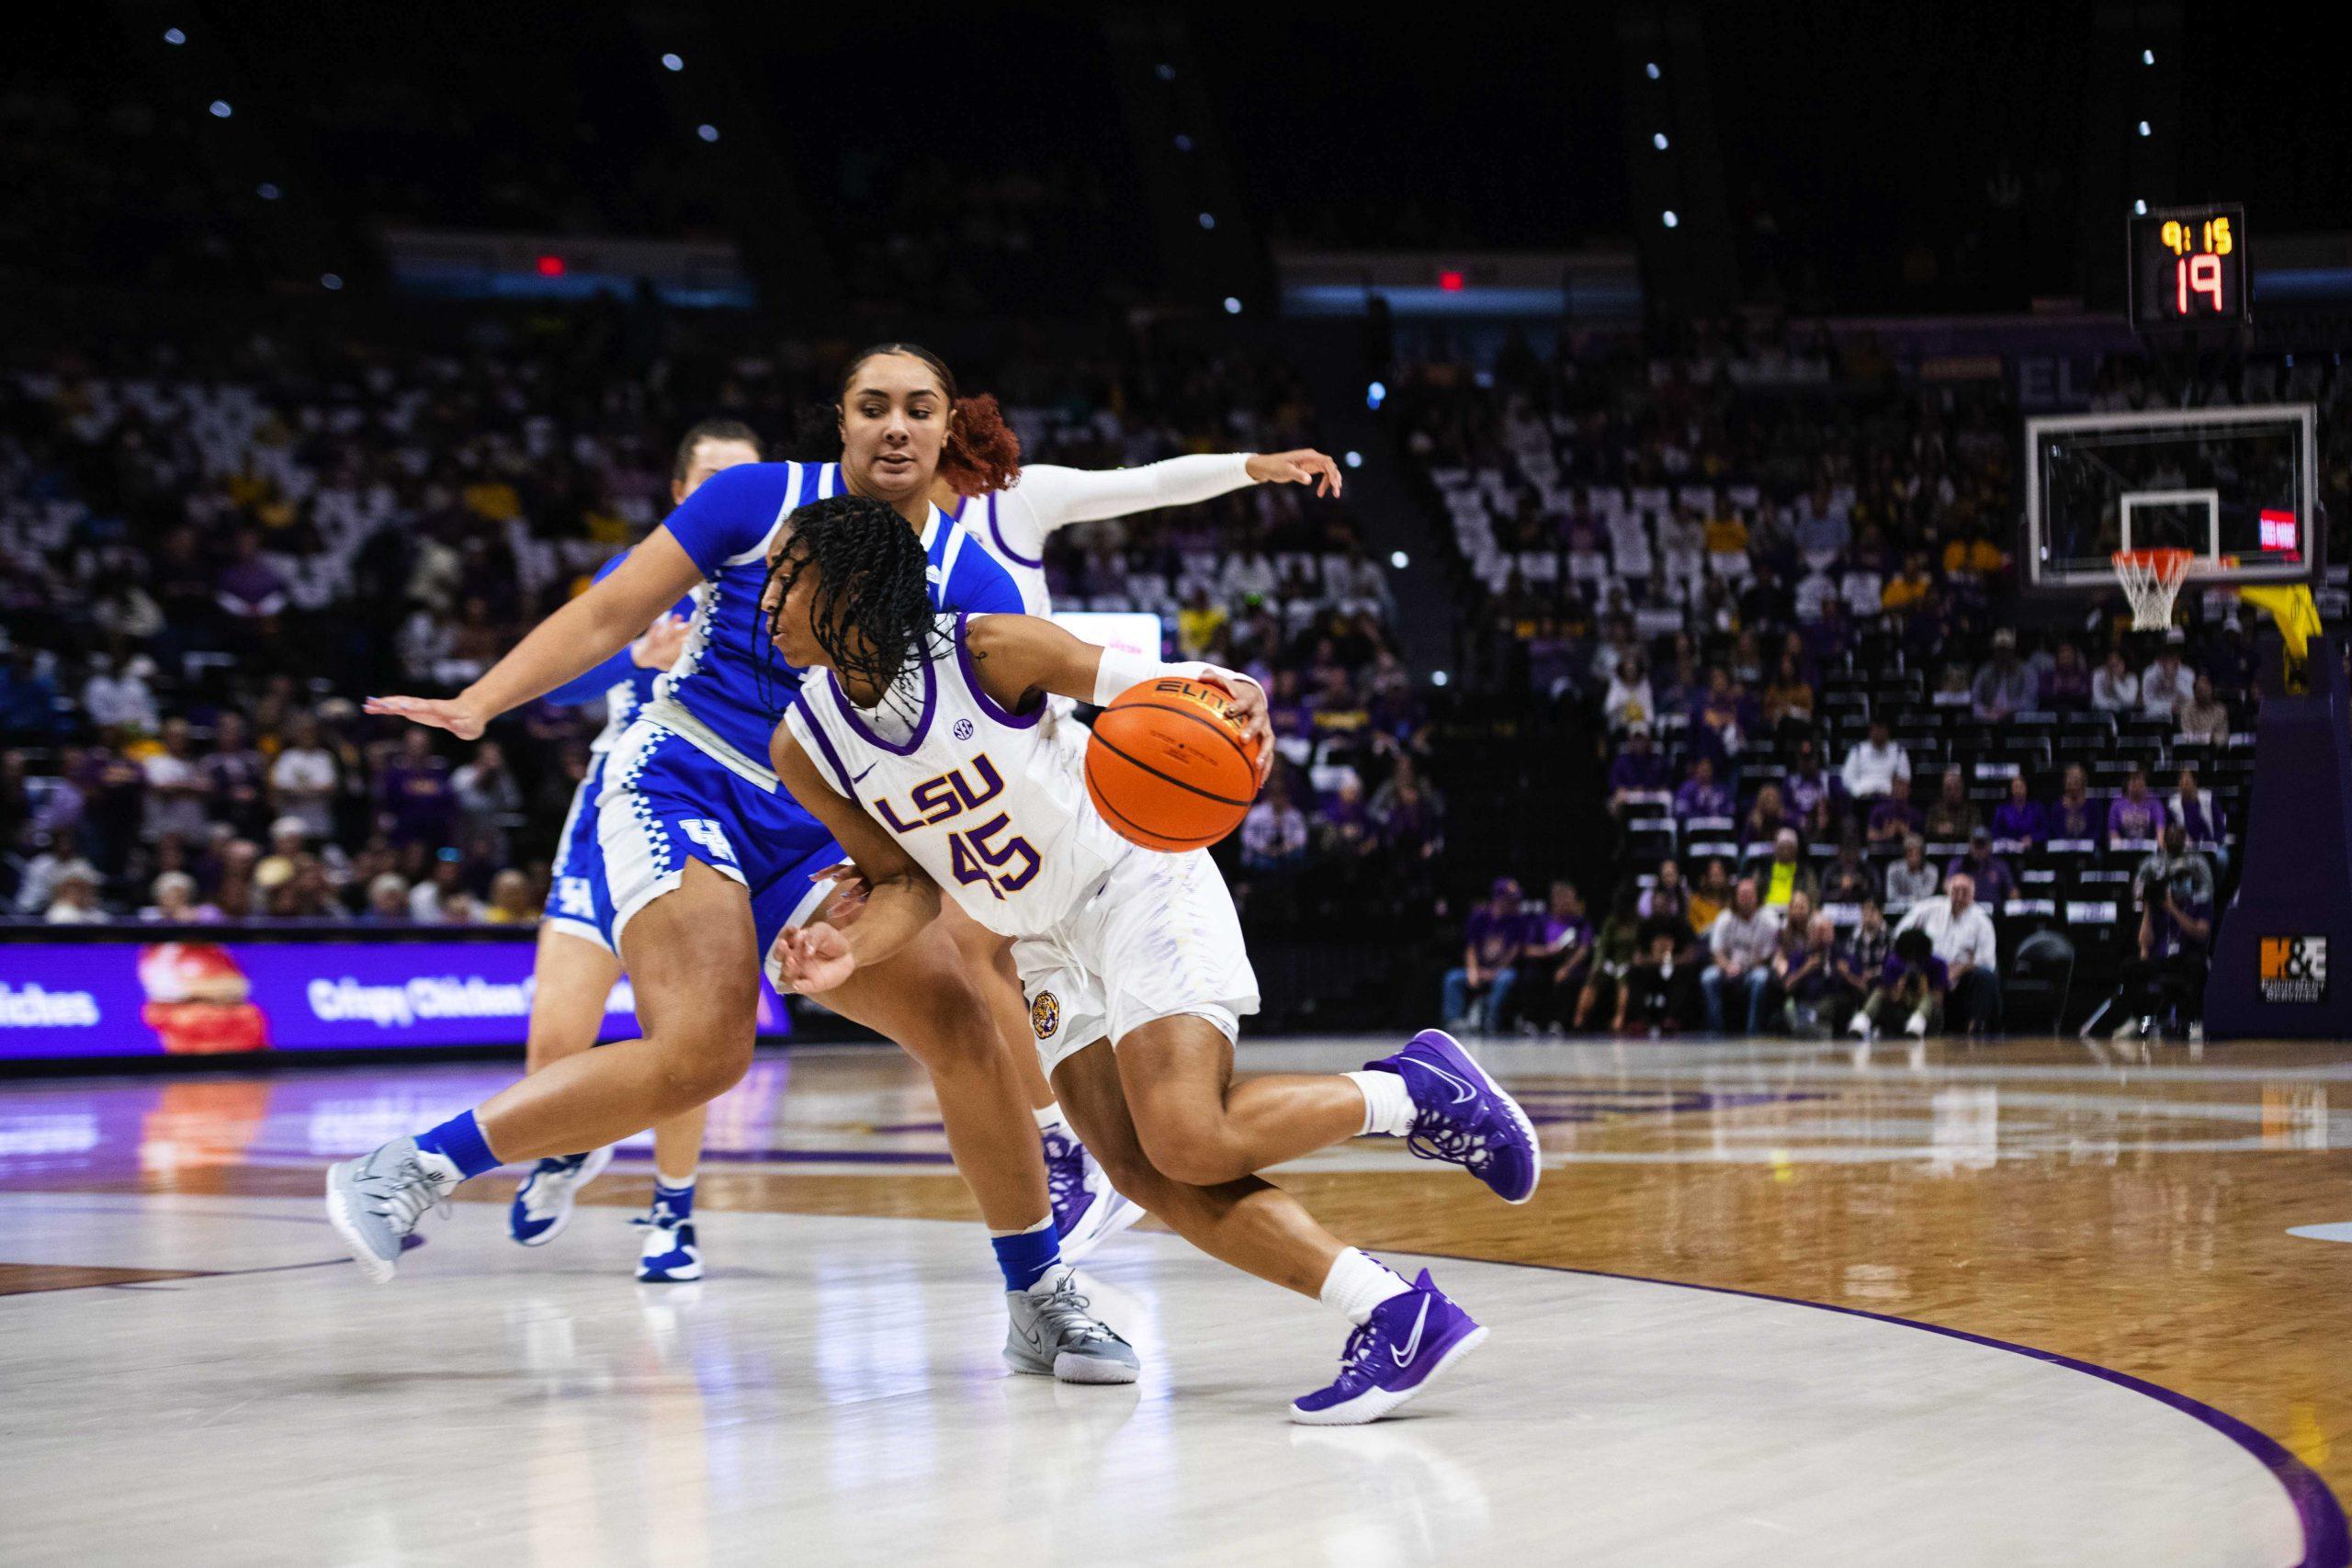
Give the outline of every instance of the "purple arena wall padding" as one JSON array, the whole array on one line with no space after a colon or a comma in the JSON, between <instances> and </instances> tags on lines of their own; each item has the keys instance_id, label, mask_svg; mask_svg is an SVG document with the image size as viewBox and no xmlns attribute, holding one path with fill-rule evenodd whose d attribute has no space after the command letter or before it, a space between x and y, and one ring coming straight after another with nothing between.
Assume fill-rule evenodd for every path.
<instances>
[{"instance_id":1,"label":"purple arena wall padding","mask_svg":"<svg viewBox=\"0 0 2352 1568\"><path fill-rule=\"evenodd\" d=\"M2256 769L2241 885L2219 928L2205 1006L2208 1033L2218 1038L2352 1038L2352 975L2335 978L2333 959L2352 960L2352 722L2348 722L2343 646L2331 637L2309 643L2307 693L2298 696L2266 694L2259 717Z\"/></svg>"}]
</instances>

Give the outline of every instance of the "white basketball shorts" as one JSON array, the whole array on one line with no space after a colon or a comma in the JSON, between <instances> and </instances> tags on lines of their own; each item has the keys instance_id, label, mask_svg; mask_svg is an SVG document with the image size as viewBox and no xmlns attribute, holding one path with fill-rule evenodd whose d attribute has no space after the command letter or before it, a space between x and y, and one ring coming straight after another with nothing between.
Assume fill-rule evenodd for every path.
<instances>
[{"instance_id":1,"label":"white basketball shorts","mask_svg":"<svg viewBox=\"0 0 2352 1568\"><path fill-rule=\"evenodd\" d=\"M1261 998L1230 894L1205 850L1170 854L1139 850L1120 860L1096 891L1053 929L1036 937L1016 940L1012 948L1043 1067L1048 1075L1067 1056L1102 1038L1115 1044L1138 1027L1162 1018L1188 1014L1206 1018L1230 1040L1238 1038L1239 1018L1257 1011Z\"/></svg>"}]
</instances>

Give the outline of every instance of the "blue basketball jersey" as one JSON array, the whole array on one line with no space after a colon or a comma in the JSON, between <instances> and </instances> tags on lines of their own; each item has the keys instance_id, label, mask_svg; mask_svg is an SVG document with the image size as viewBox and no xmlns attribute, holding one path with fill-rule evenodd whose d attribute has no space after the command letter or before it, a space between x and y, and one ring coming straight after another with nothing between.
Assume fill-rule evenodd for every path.
<instances>
[{"instance_id":1,"label":"blue basketball jersey","mask_svg":"<svg viewBox=\"0 0 2352 1568\"><path fill-rule=\"evenodd\" d=\"M607 724L591 744L592 754L606 753L650 700L662 671L637 665L630 648L624 648L602 663L546 694L544 700L560 705L582 705L602 699L606 705ZM596 570L592 582L600 582L616 571L629 552L621 550ZM696 599L691 595L679 601L670 614L690 620L697 610Z\"/></svg>"},{"instance_id":2,"label":"blue basketball jersey","mask_svg":"<svg viewBox=\"0 0 2352 1568\"><path fill-rule=\"evenodd\" d=\"M657 683L648 714L734 769L775 789L768 748L781 713L797 691L803 672L773 653L759 610L768 551L788 514L798 506L841 494L843 489L839 464L770 463L736 466L711 476L663 524L706 576L685 653ZM1002 566L933 506L921 531L934 603L944 611L978 614L1022 612L1021 592Z\"/></svg>"}]
</instances>

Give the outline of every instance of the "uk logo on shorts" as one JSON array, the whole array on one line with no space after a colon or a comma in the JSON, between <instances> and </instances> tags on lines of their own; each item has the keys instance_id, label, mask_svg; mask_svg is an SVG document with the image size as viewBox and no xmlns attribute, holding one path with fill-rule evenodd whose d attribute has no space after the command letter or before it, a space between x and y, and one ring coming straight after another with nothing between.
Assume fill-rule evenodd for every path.
<instances>
[{"instance_id":1,"label":"uk logo on shorts","mask_svg":"<svg viewBox=\"0 0 2352 1568\"><path fill-rule=\"evenodd\" d=\"M715 820L705 818L686 818L681 820L680 827L686 836L707 852L718 861L730 864L738 863L736 855L720 824Z\"/></svg>"},{"instance_id":2,"label":"uk logo on shorts","mask_svg":"<svg viewBox=\"0 0 2352 1568\"><path fill-rule=\"evenodd\" d=\"M1060 1010L1057 999L1051 991L1041 991L1031 1003L1030 1016L1034 1032L1040 1041L1050 1039L1057 1030L1060 1021Z\"/></svg>"},{"instance_id":3,"label":"uk logo on shorts","mask_svg":"<svg viewBox=\"0 0 2352 1568\"><path fill-rule=\"evenodd\" d=\"M587 878L567 876L558 879L557 886L559 908L564 916L585 920L594 920L595 909L591 886Z\"/></svg>"}]
</instances>

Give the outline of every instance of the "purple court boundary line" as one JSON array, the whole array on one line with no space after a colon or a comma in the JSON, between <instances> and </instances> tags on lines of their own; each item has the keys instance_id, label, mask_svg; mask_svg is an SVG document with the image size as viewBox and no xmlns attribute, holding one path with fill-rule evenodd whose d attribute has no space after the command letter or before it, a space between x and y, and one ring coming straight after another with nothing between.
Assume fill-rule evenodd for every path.
<instances>
[{"instance_id":1,"label":"purple court boundary line","mask_svg":"<svg viewBox=\"0 0 2352 1568\"><path fill-rule=\"evenodd\" d=\"M2268 1434L2214 1406L2131 1374L2054 1352L1918 1320L1760 1292L1588 1269L1399 1248L1400 1255L1526 1269L1646 1284L1794 1305L1917 1330L2022 1356L2104 1381L2162 1404L2216 1430L2256 1458L2283 1488L2294 1508L2303 1533L2304 1553L2290 1568L2352 1568L2352 1530L2341 1503L2317 1473Z\"/></svg>"}]
</instances>

